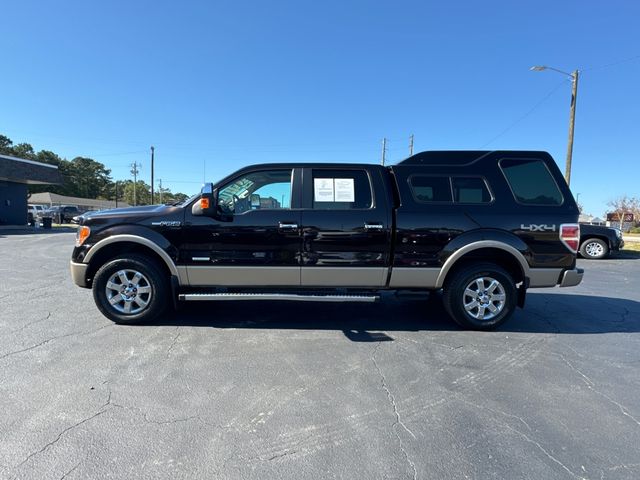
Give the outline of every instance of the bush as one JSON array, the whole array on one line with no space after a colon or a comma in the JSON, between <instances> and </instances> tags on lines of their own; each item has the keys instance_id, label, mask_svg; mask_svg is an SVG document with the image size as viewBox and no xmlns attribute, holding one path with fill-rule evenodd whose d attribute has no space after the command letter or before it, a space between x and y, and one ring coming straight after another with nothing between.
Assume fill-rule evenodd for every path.
<instances>
[{"instance_id":1,"label":"bush","mask_svg":"<svg viewBox=\"0 0 640 480\"><path fill-rule=\"evenodd\" d=\"M629 230L629 233L640 234L640 227L634 227Z\"/></svg>"}]
</instances>

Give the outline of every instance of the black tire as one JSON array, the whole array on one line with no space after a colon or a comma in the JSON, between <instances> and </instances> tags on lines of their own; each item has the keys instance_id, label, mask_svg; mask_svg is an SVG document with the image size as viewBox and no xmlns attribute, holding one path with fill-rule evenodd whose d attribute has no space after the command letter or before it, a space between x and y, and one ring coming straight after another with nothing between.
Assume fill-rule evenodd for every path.
<instances>
[{"instance_id":1,"label":"black tire","mask_svg":"<svg viewBox=\"0 0 640 480\"><path fill-rule=\"evenodd\" d=\"M607 257L609 253L609 248L606 242L600 239L596 238L591 238L584 241L581 246L579 250L582 257L588 259L602 259Z\"/></svg>"},{"instance_id":2,"label":"black tire","mask_svg":"<svg viewBox=\"0 0 640 480\"><path fill-rule=\"evenodd\" d=\"M143 255L129 254L112 259L103 265L97 272L94 278L92 287L95 303L102 314L109 319L118 324L137 324L157 318L165 312L170 296L170 289L168 277L152 258ZM132 280L138 279L136 284L129 283L125 288L131 285L136 285L136 289L127 292L126 301L124 294L120 295L113 287L123 285L122 278L117 272L125 272L125 278ZM112 287L107 288L107 284L111 279L116 281L111 283ZM143 293L137 294L137 288L146 291ZM138 277L134 273L138 273L142 276ZM130 311L126 313L127 305ZM139 303L146 303L144 307ZM116 303L113 305L110 298Z\"/></svg>"},{"instance_id":3,"label":"black tire","mask_svg":"<svg viewBox=\"0 0 640 480\"><path fill-rule=\"evenodd\" d=\"M446 310L455 322L463 328L477 330L493 330L508 320L515 310L517 303L517 292L514 281L510 274L498 265L487 263L477 263L459 267L448 275L443 290L443 303ZM480 296L474 297L466 292L468 286L472 292L479 291L479 278L484 286ZM474 300L478 306L472 307ZM495 286L491 281L498 282ZM491 293L486 293L492 287ZM491 308L497 309L492 313ZM501 301L501 295L505 295Z\"/></svg>"}]
</instances>

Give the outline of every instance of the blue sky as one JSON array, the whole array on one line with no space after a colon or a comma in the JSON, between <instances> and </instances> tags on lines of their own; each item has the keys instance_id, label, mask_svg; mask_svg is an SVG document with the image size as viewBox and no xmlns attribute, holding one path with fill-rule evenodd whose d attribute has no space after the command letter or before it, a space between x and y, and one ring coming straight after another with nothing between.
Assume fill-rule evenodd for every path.
<instances>
[{"instance_id":1,"label":"blue sky","mask_svg":"<svg viewBox=\"0 0 640 480\"><path fill-rule=\"evenodd\" d=\"M388 137L390 163L406 157L409 134L415 134L415 149L541 149L551 152L564 172L571 82L555 72L530 72L529 67L541 63L567 71L581 69L571 187L587 211L601 216L608 200L622 193L640 196L638 141L640 137L640 3L636 1L486 1L480 2L382 1L183 1L46 2L25 0L4 3L0 45L3 67L0 77L0 132L19 142L31 142L36 149L49 149L69 158L86 155L105 163L116 179L129 178L128 163L142 162L142 178L150 180L149 145L156 146L156 176L174 191L196 192L204 176L213 181L246 164L277 161L379 162L381 138Z\"/></svg>"}]
</instances>

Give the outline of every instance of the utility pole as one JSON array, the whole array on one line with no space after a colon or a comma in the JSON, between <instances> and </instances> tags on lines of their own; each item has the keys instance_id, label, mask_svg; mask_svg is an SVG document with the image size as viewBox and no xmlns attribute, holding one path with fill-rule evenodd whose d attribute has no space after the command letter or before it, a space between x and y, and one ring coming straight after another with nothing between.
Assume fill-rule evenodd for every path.
<instances>
[{"instance_id":1,"label":"utility pole","mask_svg":"<svg viewBox=\"0 0 640 480\"><path fill-rule=\"evenodd\" d=\"M381 161L381 165L385 166L386 152L386 138L383 138L382 143L382 150Z\"/></svg>"},{"instance_id":2,"label":"utility pole","mask_svg":"<svg viewBox=\"0 0 640 480\"><path fill-rule=\"evenodd\" d=\"M139 172L139 168L142 165L135 162L131 164L131 173L134 177L134 183L133 187L134 187L133 193L134 199L134 206L137 206L137 176Z\"/></svg>"},{"instance_id":3,"label":"utility pole","mask_svg":"<svg viewBox=\"0 0 640 480\"><path fill-rule=\"evenodd\" d=\"M570 184L572 159L572 155L574 139L575 115L576 106L579 71L575 70L571 75L572 79L572 94L570 110L569 135L566 162L565 178L568 186Z\"/></svg>"},{"instance_id":4,"label":"utility pole","mask_svg":"<svg viewBox=\"0 0 640 480\"><path fill-rule=\"evenodd\" d=\"M579 73L577 69L570 73L548 66L543 65L541 66L534 66L529 69L533 71L538 71L551 70L570 77L572 81L572 93L570 110L569 131L569 135L566 160L565 179L568 185L570 185L571 170L572 162L572 155L574 139L575 118L575 114Z\"/></svg>"},{"instance_id":5,"label":"utility pole","mask_svg":"<svg viewBox=\"0 0 640 480\"><path fill-rule=\"evenodd\" d=\"M412 133L409 138L409 155L411 156L413 155L414 147L414 136Z\"/></svg>"},{"instance_id":6,"label":"utility pole","mask_svg":"<svg viewBox=\"0 0 640 480\"><path fill-rule=\"evenodd\" d=\"M155 151L154 146L151 146L151 205L155 204L154 203L154 149Z\"/></svg>"},{"instance_id":7,"label":"utility pole","mask_svg":"<svg viewBox=\"0 0 640 480\"><path fill-rule=\"evenodd\" d=\"M116 179L115 184L115 206L117 209L118 205L118 182Z\"/></svg>"},{"instance_id":8,"label":"utility pole","mask_svg":"<svg viewBox=\"0 0 640 480\"><path fill-rule=\"evenodd\" d=\"M163 192L162 183L162 179L159 179L159 187L158 187L160 199L159 198L160 204L163 204L163 197L162 199Z\"/></svg>"}]
</instances>

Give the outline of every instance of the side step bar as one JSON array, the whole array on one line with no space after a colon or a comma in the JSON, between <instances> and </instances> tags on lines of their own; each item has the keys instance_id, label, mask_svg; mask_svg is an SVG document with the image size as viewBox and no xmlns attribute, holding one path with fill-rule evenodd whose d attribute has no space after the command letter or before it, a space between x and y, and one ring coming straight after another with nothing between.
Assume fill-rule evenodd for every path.
<instances>
[{"instance_id":1,"label":"side step bar","mask_svg":"<svg viewBox=\"0 0 640 480\"><path fill-rule=\"evenodd\" d=\"M380 297L376 295L305 295L301 294L259 293L188 293L184 294L179 294L179 300L184 301L204 301L237 300L263 300L296 301L319 302L374 302L378 301Z\"/></svg>"}]
</instances>

